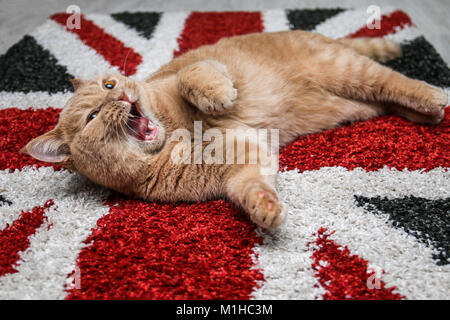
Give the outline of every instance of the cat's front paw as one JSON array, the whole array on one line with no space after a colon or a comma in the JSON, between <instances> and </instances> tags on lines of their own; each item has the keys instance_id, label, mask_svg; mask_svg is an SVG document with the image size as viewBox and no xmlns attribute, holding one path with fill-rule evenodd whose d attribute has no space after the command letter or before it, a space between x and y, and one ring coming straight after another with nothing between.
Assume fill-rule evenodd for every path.
<instances>
[{"instance_id":1,"label":"cat's front paw","mask_svg":"<svg viewBox=\"0 0 450 320\"><path fill-rule=\"evenodd\" d=\"M234 88L231 80L227 79L223 79L220 84L216 83L214 87L204 89L197 92L197 97L193 99L197 100L197 107L206 113L211 114L218 114L222 113L228 109L232 106L237 97L237 89Z\"/></svg>"},{"instance_id":2,"label":"cat's front paw","mask_svg":"<svg viewBox=\"0 0 450 320\"><path fill-rule=\"evenodd\" d=\"M238 93L230 76L225 65L217 61L211 60L204 60L185 67L178 73L178 89L181 95L204 113L213 114L218 114L223 113L232 106L237 97Z\"/></svg>"},{"instance_id":3,"label":"cat's front paw","mask_svg":"<svg viewBox=\"0 0 450 320\"><path fill-rule=\"evenodd\" d=\"M274 229L284 222L286 215L283 204L279 201L275 191L262 185L254 187L250 190L247 196L247 205L251 220L259 226L266 229Z\"/></svg>"}]
</instances>

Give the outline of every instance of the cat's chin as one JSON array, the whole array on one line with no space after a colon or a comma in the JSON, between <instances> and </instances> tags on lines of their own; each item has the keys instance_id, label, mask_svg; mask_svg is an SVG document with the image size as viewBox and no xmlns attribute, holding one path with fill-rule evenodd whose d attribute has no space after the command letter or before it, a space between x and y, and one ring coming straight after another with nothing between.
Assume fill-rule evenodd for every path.
<instances>
[{"instance_id":1,"label":"cat's chin","mask_svg":"<svg viewBox=\"0 0 450 320\"><path fill-rule=\"evenodd\" d=\"M132 142L132 144L136 146L139 150L140 151L147 154L153 154L160 151L163 148L164 144L164 138L159 136L152 140L140 140L135 138L131 136L130 139Z\"/></svg>"}]
</instances>

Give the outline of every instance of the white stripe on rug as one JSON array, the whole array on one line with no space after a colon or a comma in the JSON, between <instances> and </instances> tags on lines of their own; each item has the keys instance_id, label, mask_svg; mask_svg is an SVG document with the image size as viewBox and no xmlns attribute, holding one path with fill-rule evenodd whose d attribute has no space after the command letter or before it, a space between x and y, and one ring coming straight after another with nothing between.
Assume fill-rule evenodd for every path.
<instances>
[{"instance_id":1,"label":"white stripe on rug","mask_svg":"<svg viewBox=\"0 0 450 320\"><path fill-rule=\"evenodd\" d=\"M289 26L289 22L286 15L286 11L284 10L269 10L265 11L262 11L262 16L264 28L264 32L274 32L290 30Z\"/></svg>"},{"instance_id":2,"label":"white stripe on rug","mask_svg":"<svg viewBox=\"0 0 450 320\"><path fill-rule=\"evenodd\" d=\"M85 45L76 34L66 31L66 29L55 21L48 19L43 25L39 27L31 34L42 47L50 51L55 57L61 65L66 66L68 72L76 78L90 79L97 75L107 73L115 73L120 72L118 68L114 67L93 49Z\"/></svg>"},{"instance_id":3,"label":"white stripe on rug","mask_svg":"<svg viewBox=\"0 0 450 320\"><path fill-rule=\"evenodd\" d=\"M103 205L102 201L109 193L104 189L94 185L79 175L70 173L66 170L55 171L50 166L38 169L27 167L22 170L9 173L5 171L0 172L3 189L2 194L13 202L26 208L38 205L42 205L49 199L53 199L55 204L46 212L47 220L37 229L35 234L29 237L30 244L29 248L20 253L20 259L16 268L19 272L7 274L0 278L0 299L62 299L66 296L65 287L72 279L67 277L75 268L75 261L85 244L83 242L95 227L98 219L109 212L109 208Z\"/></svg>"},{"instance_id":4,"label":"white stripe on rug","mask_svg":"<svg viewBox=\"0 0 450 320\"><path fill-rule=\"evenodd\" d=\"M402 28L398 27L395 32L387 35L382 38L393 40L392 41L399 43L404 43L409 42L423 35L423 34L418 28L414 26L409 26L407 25Z\"/></svg>"},{"instance_id":5,"label":"white stripe on rug","mask_svg":"<svg viewBox=\"0 0 450 320\"><path fill-rule=\"evenodd\" d=\"M137 32L112 18L110 15L96 14L89 14L85 17L93 22L97 25L116 38L124 43L126 46L131 47L143 57L143 62L137 68L137 73L131 77L144 80L162 66L172 60L174 51L178 48L178 44L177 39L183 30L185 21L190 12L168 12L162 14L159 21L154 30L151 38L148 40L143 37L139 36Z\"/></svg>"},{"instance_id":6,"label":"white stripe on rug","mask_svg":"<svg viewBox=\"0 0 450 320\"><path fill-rule=\"evenodd\" d=\"M191 12L167 12L162 14L149 42L149 46L144 58L144 63L138 66L138 70L134 77L141 79L145 79L158 70L163 65L170 62L173 58L174 52L179 49L178 38L181 34L184 28L185 21Z\"/></svg>"},{"instance_id":7,"label":"white stripe on rug","mask_svg":"<svg viewBox=\"0 0 450 320\"><path fill-rule=\"evenodd\" d=\"M366 25L368 20L370 16L365 9L350 9L342 12L328 19L316 26L316 27L312 32L320 33L326 36L331 38L336 39L348 36L348 35L357 31ZM380 7L380 13L381 15L390 13L396 9L389 7Z\"/></svg>"},{"instance_id":8,"label":"white stripe on rug","mask_svg":"<svg viewBox=\"0 0 450 320\"><path fill-rule=\"evenodd\" d=\"M399 293L410 299L447 299L450 291L450 265L438 266L432 259L433 250L402 230L393 227L384 215L375 215L356 205L354 195L362 195L367 197L384 196L391 198L413 195L431 199L450 197L450 173L445 169L438 168L428 172L391 170L386 168L373 172L358 169L351 171L337 167L326 167L319 170L306 172L290 171L280 173L278 181L278 189L288 208L287 222L278 231L271 233L263 233L264 243L255 248L259 264L255 267L263 269L265 280L262 287L253 293L255 299L310 299L319 298L324 289L313 287L318 283L313 274L310 257L313 252L306 244L315 240L313 234L323 227L336 231L331 238L339 245L346 246L355 254L369 261L371 266L386 271L381 277L388 287L396 285Z\"/></svg>"},{"instance_id":9,"label":"white stripe on rug","mask_svg":"<svg viewBox=\"0 0 450 320\"><path fill-rule=\"evenodd\" d=\"M2 230L8 226L12 225L12 223L20 217L22 211L26 212L32 209L37 206L42 206L46 200L43 201L39 199L30 199L28 198L24 200L22 195L17 198L18 193L14 192L10 192L6 195L7 188L0 187L1 195L5 197L12 204L0 206L0 230ZM10 169L0 171L0 186L7 186L10 182L9 173L10 175Z\"/></svg>"},{"instance_id":10,"label":"white stripe on rug","mask_svg":"<svg viewBox=\"0 0 450 320\"><path fill-rule=\"evenodd\" d=\"M21 109L26 109L30 108L37 109L52 107L57 108L63 108L68 99L74 94L71 92L65 92L55 93L51 94L47 92L32 92L28 93L14 92L0 92L0 110L3 109L15 107Z\"/></svg>"},{"instance_id":11,"label":"white stripe on rug","mask_svg":"<svg viewBox=\"0 0 450 320\"><path fill-rule=\"evenodd\" d=\"M102 14L86 14L85 17L93 22L107 33L124 43L125 46L131 48L142 56L143 61L140 65L141 66L146 63L146 53L152 49L148 39L140 36L136 31L122 23L114 19L110 15ZM122 63L124 66L123 70L126 70L126 63L125 59ZM135 78L135 75L131 76ZM137 67L139 70L139 66Z\"/></svg>"}]
</instances>

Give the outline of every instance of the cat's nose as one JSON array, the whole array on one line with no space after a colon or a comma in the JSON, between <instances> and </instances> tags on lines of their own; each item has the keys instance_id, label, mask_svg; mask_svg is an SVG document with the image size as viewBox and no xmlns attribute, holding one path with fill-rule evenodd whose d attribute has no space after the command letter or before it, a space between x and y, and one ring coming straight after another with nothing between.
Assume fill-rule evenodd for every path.
<instances>
[{"instance_id":1,"label":"cat's nose","mask_svg":"<svg viewBox=\"0 0 450 320\"><path fill-rule=\"evenodd\" d=\"M129 103L132 104L135 102L133 100L132 102L128 96L127 96L125 92L121 92L123 93L119 96L118 101L124 101Z\"/></svg>"}]
</instances>

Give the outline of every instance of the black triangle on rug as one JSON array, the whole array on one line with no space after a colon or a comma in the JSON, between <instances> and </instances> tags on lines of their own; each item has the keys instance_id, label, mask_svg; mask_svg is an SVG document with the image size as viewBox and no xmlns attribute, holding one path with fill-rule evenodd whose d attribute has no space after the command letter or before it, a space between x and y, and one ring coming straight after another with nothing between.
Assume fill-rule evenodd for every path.
<instances>
[{"instance_id":1,"label":"black triangle on rug","mask_svg":"<svg viewBox=\"0 0 450 320\"><path fill-rule=\"evenodd\" d=\"M138 33L138 34L147 39L150 39L161 17L161 13L157 12L132 12L134 13L126 12L116 13L111 15L114 19L118 21L123 23L129 27L135 29Z\"/></svg>"},{"instance_id":2,"label":"black triangle on rug","mask_svg":"<svg viewBox=\"0 0 450 320\"><path fill-rule=\"evenodd\" d=\"M297 29L309 31L314 30L316 26L328 19L346 10L345 9L339 8L334 8L332 9L292 9L286 10L286 15L289 22L290 29L293 30Z\"/></svg>"},{"instance_id":3,"label":"black triangle on rug","mask_svg":"<svg viewBox=\"0 0 450 320\"><path fill-rule=\"evenodd\" d=\"M42 91L52 93L68 91L73 91L70 79L74 77L68 73L66 67L58 64L57 60L50 52L39 45L33 37L26 35L20 41L15 44L4 54L0 56L0 74L3 74L0 78L0 91L13 92L21 92L26 93Z\"/></svg>"},{"instance_id":4,"label":"black triangle on rug","mask_svg":"<svg viewBox=\"0 0 450 320\"><path fill-rule=\"evenodd\" d=\"M447 88L450 87L450 69L434 47L422 36L419 37L402 45L402 56L398 58L386 62L385 65L411 78L418 79L443 88Z\"/></svg>"},{"instance_id":5,"label":"black triangle on rug","mask_svg":"<svg viewBox=\"0 0 450 320\"><path fill-rule=\"evenodd\" d=\"M448 214L450 211L450 198L430 200L420 197L410 196L402 198L389 199L378 197L371 197L355 196L356 204L363 207L370 212L377 214L386 214L391 221L394 227L402 228L406 232L429 246L431 245L436 251L432 258L436 260L437 265L445 265L450 264L450 235L448 231L450 228L450 217Z\"/></svg>"}]
</instances>

